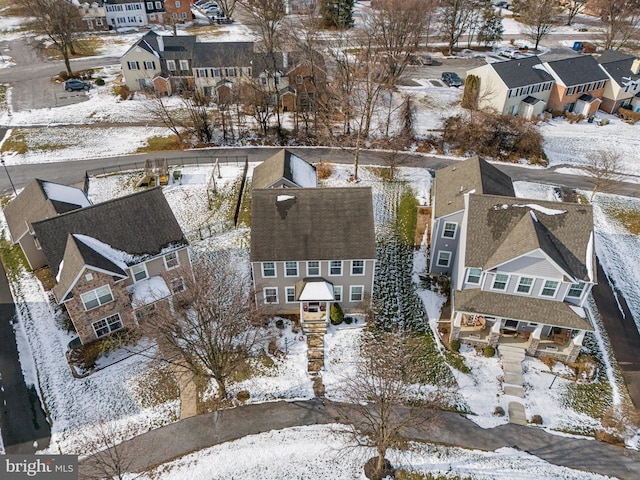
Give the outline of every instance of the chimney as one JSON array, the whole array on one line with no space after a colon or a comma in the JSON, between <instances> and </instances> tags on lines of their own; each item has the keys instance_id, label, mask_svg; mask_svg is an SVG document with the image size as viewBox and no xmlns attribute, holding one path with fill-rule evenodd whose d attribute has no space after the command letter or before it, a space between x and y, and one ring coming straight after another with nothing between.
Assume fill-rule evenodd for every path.
<instances>
[{"instance_id":1,"label":"chimney","mask_svg":"<svg viewBox=\"0 0 640 480\"><path fill-rule=\"evenodd\" d=\"M157 39L158 47L159 51L164 51L164 41L162 35L158 35Z\"/></svg>"},{"instance_id":2,"label":"chimney","mask_svg":"<svg viewBox=\"0 0 640 480\"><path fill-rule=\"evenodd\" d=\"M288 67L288 54L287 52L283 52L282 54L282 58L283 70L286 70Z\"/></svg>"},{"instance_id":3,"label":"chimney","mask_svg":"<svg viewBox=\"0 0 640 480\"><path fill-rule=\"evenodd\" d=\"M634 75L638 75L640 70L640 58L635 58L632 64L631 69Z\"/></svg>"}]
</instances>

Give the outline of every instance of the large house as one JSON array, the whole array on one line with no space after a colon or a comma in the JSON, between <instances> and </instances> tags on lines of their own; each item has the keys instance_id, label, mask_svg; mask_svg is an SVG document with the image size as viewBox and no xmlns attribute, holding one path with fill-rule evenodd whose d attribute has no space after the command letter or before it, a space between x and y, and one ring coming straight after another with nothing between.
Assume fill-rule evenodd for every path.
<instances>
[{"instance_id":1,"label":"large house","mask_svg":"<svg viewBox=\"0 0 640 480\"><path fill-rule=\"evenodd\" d=\"M145 2L142 0L104 0L105 13L107 22L110 28L116 29L128 27L140 27L148 25L147 13L145 7ZM158 5L163 3L159 0Z\"/></svg>"},{"instance_id":2,"label":"large house","mask_svg":"<svg viewBox=\"0 0 640 480\"><path fill-rule=\"evenodd\" d=\"M593 330L583 306L596 280L592 208L586 205L515 198L508 177L484 161L474 158L437 171L434 186L434 214L430 272L450 275L452 286L451 295L452 309L449 339L477 345L499 345L506 342L524 349L530 355L555 358L569 362L574 362L580 351L585 333Z\"/></svg>"},{"instance_id":3,"label":"large house","mask_svg":"<svg viewBox=\"0 0 640 480\"><path fill-rule=\"evenodd\" d=\"M468 71L467 76L475 74L479 79L478 108L483 109L491 109L501 114L516 115L529 119L541 115L546 108L554 80L552 76L542 67L542 63L536 55L526 58L488 64Z\"/></svg>"},{"instance_id":4,"label":"large house","mask_svg":"<svg viewBox=\"0 0 640 480\"><path fill-rule=\"evenodd\" d=\"M81 343L88 343L125 327L133 328L141 322L158 301L168 298L185 288L185 275L191 275L191 266L187 242L160 188L148 190L94 205L88 204L78 205L83 197L71 188L36 180L23 190L6 208L13 222L17 222L21 205L33 203L47 206L36 212L24 210L23 222L29 225L28 231L57 282L52 291L56 301L65 307L76 329ZM64 201L65 211L53 211L47 203ZM39 201L39 185L49 195L46 202ZM29 252L30 242L25 240L25 253ZM75 204L69 203L73 193Z\"/></svg>"},{"instance_id":5,"label":"large house","mask_svg":"<svg viewBox=\"0 0 640 480\"><path fill-rule=\"evenodd\" d=\"M640 59L614 50L607 50L599 57L598 62L609 78L609 80L606 85L600 109L611 114L616 113L620 107L627 108L631 108L635 96L640 94Z\"/></svg>"}]
</instances>

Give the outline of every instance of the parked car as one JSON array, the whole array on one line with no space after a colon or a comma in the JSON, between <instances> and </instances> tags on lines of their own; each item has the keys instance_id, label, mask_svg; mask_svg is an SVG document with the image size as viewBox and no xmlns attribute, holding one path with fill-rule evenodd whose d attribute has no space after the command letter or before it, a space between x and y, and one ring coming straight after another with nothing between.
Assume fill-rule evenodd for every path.
<instances>
[{"instance_id":1,"label":"parked car","mask_svg":"<svg viewBox=\"0 0 640 480\"><path fill-rule=\"evenodd\" d=\"M510 8L510 4L508 2L504 1L500 1L496 3L495 2L494 6L500 8L508 9Z\"/></svg>"},{"instance_id":2,"label":"parked car","mask_svg":"<svg viewBox=\"0 0 640 480\"><path fill-rule=\"evenodd\" d=\"M504 57L512 59L519 59L524 58L532 55L529 55L525 54L518 50L504 50L499 53L499 54Z\"/></svg>"},{"instance_id":3,"label":"parked car","mask_svg":"<svg viewBox=\"0 0 640 480\"><path fill-rule=\"evenodd\" d=\"M447 86L452 87L458 87L462 85L462 81L460 77L454 72L443 72L442 75L442 80Z\"/></svg>"},{"instance_id":4,"label":"parked car","mask_svg":"<svg viewBox=\"0 0 640 480\"><path fill-rule=\"evenodd\" d=\"M80 80L74 79L70 79L64 82L64 89L69 92L73 91L90 90L90 84L86 82Z\"/></svg>"}]
</instances>

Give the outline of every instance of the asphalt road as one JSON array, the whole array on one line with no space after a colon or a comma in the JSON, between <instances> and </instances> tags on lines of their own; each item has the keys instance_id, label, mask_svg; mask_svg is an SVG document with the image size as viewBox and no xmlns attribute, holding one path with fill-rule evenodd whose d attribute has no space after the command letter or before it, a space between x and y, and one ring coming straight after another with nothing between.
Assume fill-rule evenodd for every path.
<instances>
[{"instance_id":1,"label":"asphalt road","mask_svg":"<svg viewBox=\"0 0 640 480\"><path fill-rule=\"evenodd\" d=\"M6 454L31 454L48 446L50 434L50 428L43 411L35 387L26 385L21 369L14 331L12 324L15 313L15 307L9 288L4 269L0 262L0 428Z\"/></svg>"}]
</instances>

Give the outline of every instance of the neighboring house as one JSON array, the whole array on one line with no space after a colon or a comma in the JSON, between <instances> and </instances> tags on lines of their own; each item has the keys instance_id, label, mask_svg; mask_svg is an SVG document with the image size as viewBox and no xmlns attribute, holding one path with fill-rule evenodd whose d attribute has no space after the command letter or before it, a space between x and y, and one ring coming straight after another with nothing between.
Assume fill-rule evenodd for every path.
<instances>
[{"instance_id":1,"label":"neighboring house","mask_svg":"<svg viewBox=\"0 0 640 480\"><path fill-rule=\"evenodd\" d=\"M466 185L478 185L495 176L494 168L474 159L467 162L481 165L481 170L447 167L443 177L436 171L435 206L462 200L462 218L456 229L457 240L449 269L452 283L451 299L452 309L449 339L477 345L499 345L504 342L525 349L528 354L574 362L578 356L586 332L593 330L583 307L596 279L592 208L586 205L522 199L502 194L493 195L467 189ZM474 172L484 177L472 179L469 174ZM455 172L461 173L463 178L456 182ZM499 176L499 184L503 183L505 177ZM457 185L463 185L462 193Z\"/></svg>"},{"instance_id":2,"label":"neighboring house","mask_svg":"<svg viewBox=\"0 0 640 480\"><path fill-rule=\"evenodd\" d=\"M145 0L144 3L147 21L148 24L161 24L164 22L165 10L165 4L164 0Z\"/></svg>"},{"instance_id":3,"label":"neighboring house","mask_svg":"<svg viewBox=\"0 0 640 480\"><path fill-rule=\"evenodd\" d=\"M165 0L164 5L166 12L166 14L172 18L174 22L184 23L185 21L189 21L192 19L191 4L189 0Z\"/></svg>"},{"instance_id":4,"label":"neighboring house","mask_svg":"<svg viewBox=\"0 0 640 480\"><path fill-rule=\"evenodd\" d=\"M108 25L114 29L129 27L140 27L148 24L144 1L122 0L104 0L105 12Z\"/></svg>"},{"instance_id":5,"label":"neighboring house","mask_svg":"<svg viewBox=\"0 0 640 480\"><path fill-rule=\"evenodd\" d=\"M75 210L33 223L33 229L56 283L52 291L57 302L65 306L76 329L81 343L88 343L122 328L136 328L156 303L184 289L184 276L192 274L187 242L161 190L156 188Z\"/></svg>"},{"instance_id":6,"label":"neighboring house","mask_svg":"<svg viewBox=\"0 0 640 480\"><path fill-rule=\"evenodd\" d=\"M286 149L283 149L278 152L254 168L252 176L252 189L278 188L313 188L317 187L317 175L315 167Z\"/></svg>"},{"instance_id":7,"label":"neighboring house","mask_svg":"<svg viewBox=\"0 0 640 480\"><path fill-rule=\"evenodd\" d=\"M619 107L630 108L634 97L640 93L640 59L614 50L607 50L599 57L598 62L609 78L604 91L602 104L599 109L611 114L616 113Z\"/></svg>"},{"instance_id":8,"label":"neighboring house","mask_svg":"<svg viewBox=\"0 0 640 480\"><path fill-rule=\"evenodd\" d=\"M47 260L35 236L32 225L34 222L92 205L83 190L73 187L39 179L34 179L21 191L19 195L4 208L4 213L8 226L11 239L13 244L19 244L32 271L47 264Z\"/></svg>"},{"instance_id":9,"label":"neighboring house","mask_svg":"<svg viewBox=\"0 0 640 480\"><path fill-rule=\"evenodd\" d=\"M327 321L331 302L338 302L345 312L363 312L369 307L373 285L376 253L371 189L367 187L355 188L326 188L256 189L252 190L251 250L250 254L256 301L272 313L299 314L304 327L306 319L319 315L321 320Z\"/></svg>"},{"instance_id":10,"label":"neighboring house","mask_svg":"<svg viewBox=\"0 0 640 480\"><path fill-rule=\"evenodd\" d=\"M93 31L108 30L109 26L106 17L105 7L104 6L102 0L97 1L85 1L78 4L83 22L85 22L88 30Z\"/></svg>"},{"instance_id":11,"label":"neighboring house","mask_svg":"<svg viewBox=\"0 0 640 480\"><path fill-rule=\"evenodd\" d=\"M438 170L433 184L431 237L430 242L430 262L429 269L431 273L451 275L456 258L460 237L460 229L464 215L465 203L465 195L471 192L479 194L501 195L514 198L515 194L510 177L495 167L478 157L474 157L465 161L458 162L448 167Z\"/></svg>"},{"instance_id":12,"label":"neighboring house","mask_svg":"<svg viewBox=\"0 0 640 480\"><path fill-rule=\"evenodd\" d=\"M480 109L491 109L501 114L516 115L529 119L541 115L547 106L554 79L544 68L540 59L536 56L526 58L492 63L467 71L467 76L472 75L479 77L479 91L478 100Z\"/></svg>"},{"instance_id":13,"label":"neighboring house","mask_svg":"<svg viewBox=\"0 0 640 480\"><path fill-rule=\"evenodd\" d=\"M287 78L287 86L280 91L280 104L283 111L306 111L315 109L318 92L326 86L327 75L325 69L325 65L323 56L316 52L312 53L313 61L303 57L301 52L295 52L289 55L291 60L288 66L285 67L285 75Z\"/></svg>"},{"instance_id":14,"label":"neighboring house","mask_svg":"<svg viewBox=\"0 0 640 480\"><path fill-rule=\"evenodd\" d=\"M594 114L599 109L609 76L600 67L597 61L590 55L582 55L544 63L545 68L553 77L555 81L548 102L548 109L554 112L567 112L589 116Z\"/></svg>"}]
</instances>

